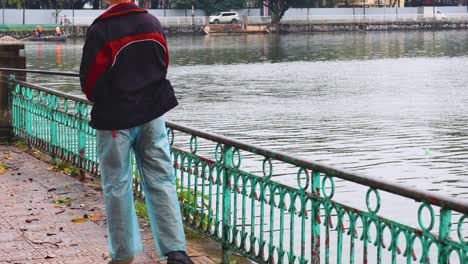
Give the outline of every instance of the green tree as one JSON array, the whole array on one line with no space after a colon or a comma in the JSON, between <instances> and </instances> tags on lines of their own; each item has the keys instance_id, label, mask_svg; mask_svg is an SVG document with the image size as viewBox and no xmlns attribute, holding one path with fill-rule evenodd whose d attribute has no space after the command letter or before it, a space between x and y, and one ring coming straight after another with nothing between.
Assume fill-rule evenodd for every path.
<instances>
[{"instance_id":1,"label":"green tree","mask_svg":"<svg viewBox=\"0 0 468 264\"><path fill-rule=\"evenodd\" d=\"M8 0L8 6L12 7L16 7L18 9L22 9L24 4L25 4L25 0Z\"/></svg>"},{"instance_id":2,"label":"green tree","mask_svg":"<svg viewBox=\"0 0 468 264\"><path fill-rule=\"evenodd\" d=\"M175 1L170 1L172 2L172 6L177 9L188 9L192 8L192 5L196 5L195 0L173 0Z\"/></svg>"},{"instance_id":3,"label":"green tree","mask_svg":"<svg viewBox=\"0 0 468 264\"><path fill-rule=\"evenodd\" d=\"M262 4L266 6L270 9L273 24L279 23L287 10L290 8L304 8L317 7L318 3L318 0L270 0L265 3Z\"/></svg>"}]
</instances>

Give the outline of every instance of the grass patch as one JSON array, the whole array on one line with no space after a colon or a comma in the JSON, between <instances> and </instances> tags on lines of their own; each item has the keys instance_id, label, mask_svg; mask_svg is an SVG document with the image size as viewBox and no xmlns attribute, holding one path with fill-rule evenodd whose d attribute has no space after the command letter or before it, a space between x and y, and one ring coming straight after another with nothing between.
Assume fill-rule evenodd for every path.
<instances>
[{"instance_id":1,"label":"grass patch","mask_svg":"<svg viewBox=\"0 0 468 264\"><path fill-rule=\"evenodd\" d=\"M144 201L139 199L135 199L135 207L137 216L144 219L145 221L149 223L149 218L147 209L146 205ZM190 228L186 227L184 227L184 231L186 236L186 239L190 240L191 239L200 239L208 237Z\"/></svg>"},{"instance_id":2,"label":"grass patch","mask_svg":"<svg viewBox=\"0 0 468 264\"><path fill-rule=\"evenodd\" d=\"M143 218L145 221L149 222L149 218L146 205L145 202L139 199L135 199L135 203L136 213L138 217Z\"/></svg>"},{"instance_id":3,"label":"grass patch","mask_svg":"<svg viewBox=\"0 0 468 264\"><path fill-rule=\"evenodd\" d=\"M67 162L61 161L55 166L53 166L49 168L50 171L61 172L62 172L70 176L79 176L81 175L80 170L78 167L74 166Z\"/></svg>"},{"instance_id":4,"label":"grass patch","mask_svg":"<svg viewBox=\"0 0 468 264\"><path fill-rule=\"evenodd\" d=\"M25 152L29 151L29 147L30 149L28 142L24 140L21 139L19 140L14 141L13 145L19 149Z\"/></svg>"}]
</instances>

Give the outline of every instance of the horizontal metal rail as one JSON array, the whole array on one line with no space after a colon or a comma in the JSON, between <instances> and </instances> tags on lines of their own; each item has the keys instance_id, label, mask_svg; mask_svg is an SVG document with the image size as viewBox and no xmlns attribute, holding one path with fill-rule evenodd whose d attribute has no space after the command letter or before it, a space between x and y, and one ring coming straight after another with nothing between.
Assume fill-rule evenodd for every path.
<instances>
[{"instance_id":1,"label":"horizontal metal rail","mask_svg":"<svg viewBox=\"0 0 468 264\"><path fill-rule=\"evenodd\" d=\"M40 91L50 94L62 97L66 99L72 100L90 105L94 105L92 104L94 103L88 100L83 96L74 95L59 91L58 90L36 85L23 81L15 80L15 82L21 85L29 87L34 89Z\"/></svg>"},{"instance_id":2,"label":"horizontal metal rail","mask_svg":"<svg viewBox=\"0 0 468 264\"><path fill-rule=\"evenodd\" d=\"M19 73L33 73L37 74L54 75L61 76L76 77L80 77L79 73L71 72L59 71L39 70L29 70L25 69L7 68L0 68L0 71L14 72Z\"/></svg>"},{"instance_id":3,"label":"horizontal metal rail","mask_svg":"<svg viewBox=\"0 0 468 264\"><path fill-rule=\"evenodd\" d=\"M292 155L256 146L223 136L199 130L186 126L167 121L168 127L213 141L228 145L242 150L246 150L253 153L277 160L289 163L307 169L321 171L329 175L376 189L381 190L418 201L442 207L442 208L457 211L464 214L468 214L468 201L455 198L423 190L419 190L385 180L374 178L366 175L349 172L339 169L317 162L306 159L294 157ZM93 104L82 97L72 95L47 88L20 81L15 82L45 92L61 96L68 99L90 104ZM79 77L79 73L35 70L25 70L9 68L0 68L0 71L18 72L57 75Z\"/></svg>"},{"instance_id":4,"label":"horizontal metal rail","mask_svg":"<svg viewBox=\"0 0 468 264\"><path fill-rule=\"evenodd\" d=\"M312 170L317 170L325 173L328 175L346 180L384 191L415 200L419 202L424 202L442 207L443 208L460 212L464 214L468 214L468 201L462 200L426 191L413 189L402 185L360 174L352 173L326 165L306 159L298 158L286 153L275 151L245 143L240 141L219 135L199 130L171 122L167 120L168 127L216 142L220 143L270 158L292 164L304 168Z\"/></svg>"}]
</instances>

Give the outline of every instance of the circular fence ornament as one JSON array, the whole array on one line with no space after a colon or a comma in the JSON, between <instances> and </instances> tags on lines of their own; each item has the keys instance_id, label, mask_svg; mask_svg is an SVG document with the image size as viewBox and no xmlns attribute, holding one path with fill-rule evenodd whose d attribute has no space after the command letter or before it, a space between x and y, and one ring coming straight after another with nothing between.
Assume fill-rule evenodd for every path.
<instances>
[{"instance_id":1,"label":"circular fence ornament","mask_svg":"<svg viewBox=\"0 0 468 264\"><path fill-rule=\"evenodd\" d=\"M87 117L88 115L88 105L85 103L80 103L80 113L82 117Z\"/></svg>"},{"instance_id":2,"label":"circular fence ornament","mask_svg":"<svg viewBox=\"0 0 468 264\"><path fill-rule=\"evenodd\" d=\"M263 161L262 166L263 174L267 179L271 179L273 171L272 164L272 162L270 158L265 158ZM268 169L267 171L267 167L268 165Z\"/></svg>"},{"instance_id":3,"label":"circular fence ornament","mask_svg":"<svg viewBox=\"0 0 468 264\"><path fill-rule=\"evenodd\" d=\"M457 230L458 235L459 239L462 244L468 244L468 241L465 241L463 233L462 225L463 226L465 220L468 220L468 216L467 215L463 215L460 219L458 223Z\"/></svg>"},{"instance_id":4,"label":"circular fence ornament","mask_svg":"<svg viewBox=\"0 0 468 264\"><path fill-rule=\"evenodd\" d=\"M51 99L52 99L52 106L54 110L60 109L59 108L59 101L57 96L53 95Z\"/></svg>"},{"instance_id":5,"label":"circular fence ornament","mask_svg":"<svg viewBox=\"0 0 468 264\"><path fill-rule=\"evenodd\" d=\"M29 88L26 88L26 95L27 99L32 100L34 96L34 90Z\"/></svg>"},{"instance_id":6,"label":"circular fence ornament","mask_svg":"<svg viewBox=\"0 0 468 264\"><path fill-rule=\"evenodd\" d=\"M330 199L332 199L334 195L335 191L335 184L333 178L329 176L325 176L322 180L322 192L325 198ZM331 186L331 190L330 193L327 193L326 188L325 189L327 181L330 182Z\"/></svg>"},{"instance_id":7,"label":"circular fence ornament","mask_svg":"<svg viewBox=\"0 0 468 264\"><path fill-rule=\"evenodd\" d=\"M76 103L74 105L74 114L77 115L79 114L79 105L80 104Z\"/></svg>"},{"instance_id":8,"label":"circular fence ornament","mask_svg":"<svg viewBox=\"0 0 468 264\"><path fill-rule=\"evenodd\" d=\"M303 191L307 189L309 185L310 177L308 170L303 168L300 168L297 174L297 177L298 187ZM304 172L305 176L305 185L303 185L301 178L301 177Z\"/></svg>"},{"instance_id":9,"label":"circular fence ornament","mask_svg":"<svg viewBox=\"0 0 468 264\"><path fill-rule=\"evenodd\" d=\"M192 135L190 141L190 149L191 153L195 154L197 152L198 148L198 142L197 137Z\"/></svg>"},{"instance_id":10,"label":"circular fence ornament","mask_svg":"<svg viewBox=\"0 0 468 264\"><path fill-rule=\"evenodd\" d=\"M379 210L381 205L381 199L378 190L377 190L373 188L369 188L366 194L366 204L368 211L374 214L378 213ZM371 208L370 199L370 194L373 192L376 198L376 205L374 209Z\"/></svg>"},{"instance_id":11,"label":"circular fence ornament","mask_svg":"<svg viewBox=\"0 0 468 264\"><path fill-rule=\"evenodd\" d=\"M174 133L173 129L169 128L167 128L167 134L169 141L170 145L172 146L174 142Z\"/></svg>"},{"instance_id":12,"label":"circular fence ornament","mask_svg":"<svg viewBox=\"0 0 468 264\"><path fill-rule=\"evenodd\" d=\"M222 144L220 143L219 142L216 146L215 151L215 160L218 162L222 162L223 158L223 154L222 153L224 148Z\"/></svg>"},{"instance_id":13,"label":"circular fence ornament","mask_svg":"<svg viewBox=\"0 0 468 264\"><path fill-rule=\"evenodd\" d=\"M432 206L426 203L422 203L419 208L418 211L418 221L422 231L426 232L430 232L434 226L435 219L434 212ZM424 208L427 208L430 214L430 222L429 226L426 227L423 222L422 217L422 212Z\"/></svg>"},{"instance_id":14,"label":"circular fence ornament","mask_svg":"<svg viewBox=\"0 0 468 264\"><path fill-rule=\"evenodd\" d=\"M232 154L231 158L232 166L236 168L237 169L239 169L241 164L242 157L239 149L237 148L235 148Z\"/></svg>"},{"instance_id":15,"label":"circular fence ornament","mask_svg":"<svg viewBox=\"0 0 468 264\"><path fill-rule=\"evenodd\" d=\"M67 113L68 113L69 105L68 99L65 99L63 103L64 112Z\"/></svg>"}]
</instances>

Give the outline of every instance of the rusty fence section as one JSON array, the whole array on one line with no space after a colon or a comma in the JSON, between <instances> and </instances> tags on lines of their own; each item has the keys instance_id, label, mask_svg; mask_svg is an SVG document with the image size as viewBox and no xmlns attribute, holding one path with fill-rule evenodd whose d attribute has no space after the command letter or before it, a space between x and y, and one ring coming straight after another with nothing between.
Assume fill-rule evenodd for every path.
<instances>
[{"instance_id":1,"label":"rusty fence section","mask_svg":"<svg viewBox=\"0 0 468 264\"><path fill-rule=\"evenodd\" d=\"M223 263L229 263L231 253L235 252L260 263L411 263L468 264L468 202L421 190L416 187L405 186L374 177L346 172L329 166L196 129L167 121L167 127L177 179L177 186L183 217L186 224L220 242L224 251ZM91 104L87 99L17 80L12 76L10 80L12 89L10 97L13 116L13 127L15 135L26 140L29 144L53 157L67 161L95 176L99 175L96 147L96 131L88 126ZM139 175L135 169L134 179L135 196L141 199L144 195L139 184ZM69 76L78 76L73 73L65 73Z\"/></svg>"}]
</instances>

